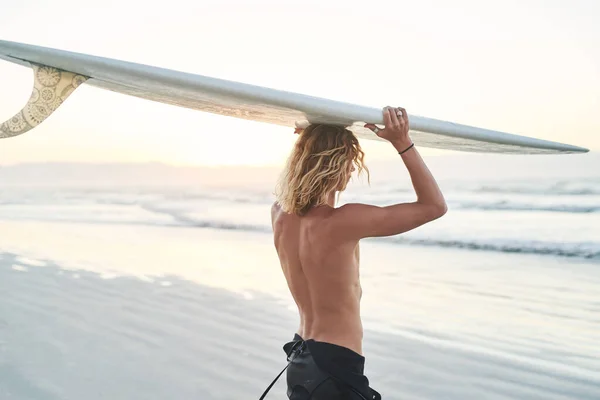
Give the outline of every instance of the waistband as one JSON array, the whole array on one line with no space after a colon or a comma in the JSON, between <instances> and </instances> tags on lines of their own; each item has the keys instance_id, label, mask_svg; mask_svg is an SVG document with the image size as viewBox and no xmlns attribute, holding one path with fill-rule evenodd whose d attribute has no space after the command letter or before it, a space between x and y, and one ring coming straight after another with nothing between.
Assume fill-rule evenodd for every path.
<instances>
[{"instance_id":1,"label":"waistband","mask_svg":"<svg viewBox=\"0 0 600 400\"><path fill-rule=\"evenodd\" d=\"M296 333L293 341L286 343L283 348L288 356L288 361L292 361L294 357L305 352L309 352L317 366L322 370L358 391L366 400L377 399L381 399L380 393L369 387L369 382L364 373L365 357L348 348L327 342L316 341L312 339L304 340L301 336Z\"/></svg>"}]
</instances>

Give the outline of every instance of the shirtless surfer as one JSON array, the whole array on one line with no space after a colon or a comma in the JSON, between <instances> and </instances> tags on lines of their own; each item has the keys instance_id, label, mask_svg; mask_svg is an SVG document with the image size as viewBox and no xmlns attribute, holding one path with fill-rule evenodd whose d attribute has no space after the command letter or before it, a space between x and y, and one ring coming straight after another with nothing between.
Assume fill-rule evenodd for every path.
<instances>
[{"instance_id":1,"label":"shirtless surfer","mask_svg":"<svg viewBox=\"0 0 600 400\"><path fill-rule=\"evenodd\" d=\"M336 193L344 191L354 170L369 172L364 163L364 154L356 137L351 131L339 126L313 124L301 131L279 181L276 194L277 200L272 209L272 221L275 245L288 286L299 310L300 325L294 339L283 346L289 361L287 373L288 398L292 400L344 400L381 399L380 394L370 387L364 372L365 359L362 352L363 331L360 314L360 301L362 293L359 278L359 241L364 238L396 235L413 229L443 216L448 211L444 198L435 180L409 137L409 116L403 108L386 107L382 110L386 128L381 129L371 124L364 125L380 137L389 141L399 153L410 175L417 199L413 202L396 204L384 207L354 203L335 208ZM274 381L261 398L265 397Z\"/></svg>"}]
</instances>

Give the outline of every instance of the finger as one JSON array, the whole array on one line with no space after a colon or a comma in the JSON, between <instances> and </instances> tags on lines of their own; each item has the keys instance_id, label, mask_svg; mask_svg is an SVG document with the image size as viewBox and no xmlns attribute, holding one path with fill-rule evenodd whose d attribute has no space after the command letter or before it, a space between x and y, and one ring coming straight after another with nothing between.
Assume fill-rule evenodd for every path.
<instances>
[{"instance_id":1,"label":"finger","mask_svg":"<svg viewBox=\"0 0 600 400\"><path fill-rule=\"evenodd\" d=\"M408 114L404 108L400 107L399 108L399 109L402 113L402 118L407 125L409 122L408 118Z\"/></svg>"},{"instance_id":2,"label":"finger","mask_svg":"<svg viewBox=\"0 0 600 400\"><path fill-rule=\"evenodd\" d=\"M388 111L389 115L392 122L392 126L396 127L396 128L400 126L400 123L396 114L396 110L394 108L390 107L389 106Z\"/></svg>"},{"instance_id":3,"label":"finger","mask_svg":"<svg viewBox=\"0 0 600 400\"><path fill-rule=\"evenodd\" d=\"M365 124L364 127L371 130L372 131L377 135L379 136L379 134L381 131L381 129L374 124Z\"/></svg>"},{"instance_id":4,"label":"finger","mask_svg":"<svg viewBox=\"0 0 600 400\"><path fill-rule=\"evenodd\" d=\"M390 114L388 111L389 107L385 107L383 110L383 114L384 122L385 127L388 128L392 127L392 122Z\"/></svg>"},{"instance_id":5,"label":"finger","mask_svg":"<svg viewBox=\"0 0 600 400\"><path fill-rule=\"evenodd\" d=\"M398 118L400 123L402 123L404 122L403 118L404 114L401 107L396 107L395 110L396 115Z\"/></svg>"},{"instance_id":6,"label":"finger","mask_svg":"<svg viewBox=\"0 0 600 400\"><path fill-rule=\"evenodd\" d=\"M404 126L404 120L402 117L402 111L400 111L400 109L396 107L395 109L394 107L394 115L395 113L397 120L398 118L398 125L400 126Z\"/></svg>"}]
</instances>

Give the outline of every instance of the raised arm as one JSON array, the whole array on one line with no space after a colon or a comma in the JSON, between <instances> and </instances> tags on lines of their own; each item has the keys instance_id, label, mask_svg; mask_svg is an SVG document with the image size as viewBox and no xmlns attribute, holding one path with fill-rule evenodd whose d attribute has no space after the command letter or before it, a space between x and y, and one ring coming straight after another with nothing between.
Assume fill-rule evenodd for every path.
<instances>
[{"instance_id":1,"label":"raised arm","mask_svg":"<svg viewBox=\"0 0 600 400\"><path fill-rule=\"evenodd\" d=\"M396 204L384 207L357 203L347 204L338 209L336 224L339 228L341 234L349 238L358 239L367 237L388 236L399 234L413 229L443 216L447 210L445 200L434 178L409 137L409 121L405 109L387 107L383 109L385 125L385 129L381 130L374 125L369 124L365 125L375 132L379 137L389 140L399 153L410 175L417 198L416 202Z\"/></svg>"}]
</instances>

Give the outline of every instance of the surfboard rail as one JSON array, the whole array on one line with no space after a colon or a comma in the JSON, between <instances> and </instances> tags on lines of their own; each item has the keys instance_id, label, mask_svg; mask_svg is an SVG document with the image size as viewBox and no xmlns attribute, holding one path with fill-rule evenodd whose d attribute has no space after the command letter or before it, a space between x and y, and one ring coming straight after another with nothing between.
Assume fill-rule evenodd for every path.
<instances>
[{"instance_id":1,"label":"surfboard rail","mask_svg":"<svg viewBox=\"0 0 600 400\"><path fill-rule=\"evenodd\" d=\"M374 108L248 84L125 61L19 43L0 40L0 59L26 66L33 67L35 76L41 68L52 69L76 82L65 98L57 96L63 101L82 83L125 94L202 111L292 127L302 122L335 124L347 126L360 137L371 140L383 140L362 125L366 123L383 124L381 109ZM420 146L464 151L521 154L585 153L589 150L582 147L486 129L410 114L412 139ZM18 115L2 125L4 130L0 132L0 137L10 137L21 134L39 124L33 125L28 130L2 134L20 121ZM21 113L25 114L38 103L31 98ZM37 80L34 84L34 94L38 86ZM50 114L58 109L49 107Z\"/></svg>"}]
</instances>

